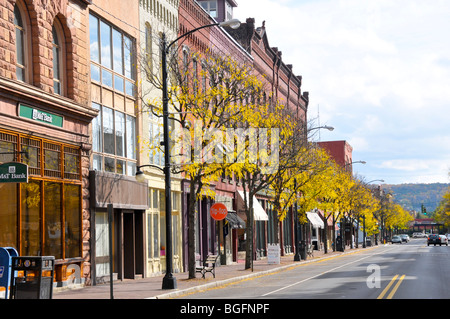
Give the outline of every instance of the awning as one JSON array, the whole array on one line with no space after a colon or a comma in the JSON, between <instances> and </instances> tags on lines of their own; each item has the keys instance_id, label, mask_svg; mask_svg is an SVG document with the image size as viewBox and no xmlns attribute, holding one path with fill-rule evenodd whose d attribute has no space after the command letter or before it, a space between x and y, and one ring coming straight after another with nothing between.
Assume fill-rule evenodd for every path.
<instances>
[{"instance_id":1,"label":"awning","mask_svg":"<svg viewBox=\"0 0 450 319\"><path fill-rule=\"evenodd\" d=\"M306 213L309 220L314 227L318 227L323 229L324 228L324 224L322 219L321 219L317 213L313 212L308 212Z\"/></svg>"},{"instance_id":2,"label":"awning","mask_svg":"<svg viewBox=\"0 0 450 319\"><path fill-rule=\"evenodd\" d=\"M268 221L268 216L263 208L255 196L253 196L253 202L254 220L257 221ZM242 191L238 191L238 192L240 196L242 208L240 209L244 209L245 205L244 196L244 192ZM247 198L247 202L249 198L249 193L247 192L246 194Z\"/></svg>"},{"instance_id":3,"label":"awning","mask_svg":"<svg viewBox=\"0 0 450 319\"><path fill-rule=\"evenodd\" d=\"M246 225L246 223L239 217L235 211L228 211L228 213L225 219L229 223L231 228L234 229L244 229Z\"/></svg>"}]
</instances>

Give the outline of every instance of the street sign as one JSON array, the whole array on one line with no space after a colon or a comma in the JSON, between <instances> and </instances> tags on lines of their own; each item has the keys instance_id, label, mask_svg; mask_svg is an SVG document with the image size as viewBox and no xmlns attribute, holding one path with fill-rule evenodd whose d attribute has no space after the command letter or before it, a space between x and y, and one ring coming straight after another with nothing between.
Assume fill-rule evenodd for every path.
<instances>
[{"instance_id":1,"label":"street sign","mask_svg":"<svg viewBox=\"0 0 450 319\"><path fill-rule=\"evenodd\" d=\"M22 163L14 162L7 162L9 163L4 163L0 165L0 183L28 183L28 165Z\"/></svg>"},{"instance_id":2,"label":"street sign","mask_svg":"<svg viewBox=\"0 0 450 319\"><path fill-rule=\"evenodd\" d=\"M223 220L227 215L228 213L228 211L226 207L223 203L216 203L212 205L210 209L210 214L212 218L219 221L219 220Z\"/></svg>"}]
</instances>

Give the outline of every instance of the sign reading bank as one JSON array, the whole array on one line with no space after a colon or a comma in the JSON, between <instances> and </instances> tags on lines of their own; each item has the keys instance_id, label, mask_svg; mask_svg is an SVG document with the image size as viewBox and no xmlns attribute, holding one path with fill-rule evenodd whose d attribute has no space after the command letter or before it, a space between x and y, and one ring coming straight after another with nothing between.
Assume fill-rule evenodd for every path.
<instances>
[{"instance_id":1,"label":"sign reading bank","mask_svg":"<svg viewBox=\"0 0 450 319\"><path fill-rule=\"evenodd\" d=\"M28 183L28 165L22 163L14 162L10 162L8 163L4 163L0 165L0 183Z\"/></svg>"},{"instance_id":2,"label":"sign reading bank","mask_svg":"<svg viewBox=\"0 0 450 319\"><path fill-rule=\"evenodd\" d=\"M40 110L23 104L19 104L19 116L35 121L52 125L59 127L63 127L63 117L59 115Z\"/></svg>"}]
</instances>

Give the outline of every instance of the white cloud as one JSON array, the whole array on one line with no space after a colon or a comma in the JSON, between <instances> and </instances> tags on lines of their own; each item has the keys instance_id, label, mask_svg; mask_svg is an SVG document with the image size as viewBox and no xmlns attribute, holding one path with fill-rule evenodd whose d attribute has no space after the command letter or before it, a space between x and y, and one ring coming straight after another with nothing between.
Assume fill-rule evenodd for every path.
<instances>
[{"instance_id":1,"label":"white cloud","mask_svg":"<svg viewBox=\"0 0 450 319\"><path fill-rule=\"evenodd\" d=\"M382 168L391 169L403 171L416 171L429 169L431 164L430 162L422 160L410 159L402 159L400 160L390 160L384 161L377 167Z\"/></svg>"},{"instance_id":2,"label":"white cloud","mask_svg":"<svg viewBox=\"0 0 450 319\"><path fill-rule=\"evenodd\" d=\"M334 132L321 132L322 140L348 140L353 147L354 154L372 164L360 169L365 173L374 175L389 174L399 180L403 177L404 181L430 178L438 180L447 179L450 162L449 112L450 94L448 83L450 76L450 41L447 34L450 29L450 1L442 0L425 1L413 0L302 0L297 1L247 0L239 2L236 12L241 20L254 16L258 27L265 20L270 45L278 47L283 53L284 63L293 64L295 74L303 76L303 90L310 92L309 118L317 117L317 109L320 105L320 123L335 126Z\"/></svg>"},{"instance_id":3,"label":"white cloud","mask_svg":"<svg viewBox=\"0 0 450 319\"><path fill-rule=\"evenodd\" d=\"M357 149L360 151L365 151L370 149L370 145L366 138L362 137L357 137L357 136L355 137L351 137L348 141L351 146L355 149Z\"/></svg>"}]
</instances>

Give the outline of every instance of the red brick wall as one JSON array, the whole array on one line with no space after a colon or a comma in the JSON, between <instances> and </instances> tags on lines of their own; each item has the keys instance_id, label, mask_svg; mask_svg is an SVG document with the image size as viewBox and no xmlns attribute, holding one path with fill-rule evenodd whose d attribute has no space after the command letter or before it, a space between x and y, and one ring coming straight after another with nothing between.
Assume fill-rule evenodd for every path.
<instances>
[{"instance_id":1,"label":"red brick wall","mask_svg":"<svg viewBox=\"0 0 450 319\"><path fill-rule=\"evenodd\" d=\"M344 168L346 164L352 163L352 147L345 141L325 141L323 142L318 142L318 145L326 150L330 156L334 159L336 163ZM346 168L351 169L351 164Z\"/></svg>"},{"instance_id":2,"label":"red brick wall","mask_svg":"<svg viewBox=\"0 0 450 319\"><path fill-rule=\"evenodd\" d=\"M28 68L30 76L26 84L16 79L16 40L14 22L14 7L17 0L0 0L0 61L1 97L0 106L2 110L0 126L15 131L27 131L46 138L60 140L79 145L82 150L81 168L82 172L82 199L83 239L84 276L89 276L90 248L89 250L90 228L88 180L89 170L89 124L95 113L89 108L89 63L88 40L88 14L86 1L80 0L24 0L20 2L24 10L23 17L29 39L28 52L30 56ZM65 88L63 96L55 95L53 91L53 44L52 27L55 17L59 20L64 38L65 57L63 71ZM18 102L40 107L64 116L64 125L62 129L44 126L17 117L17 106Z\"/></svg>"},{"instance_id":3,"label":"red brick wall","mask_svg":"<svg viewBox=\"0 0 450 319\"><path fill-rule=\"evenodd\" d=\"M88 97L88 86L87 39L86 34L87 26L86 5L81 1L70 1L66 0L50 1L43 6L40 1L32 0L26 0L27 12L24 23L27 23L31 38L32 69L29 83L48 93L53 93L52 34L53 21L57 17L63 26L66 50L65 95L80 104L87 105ZM1 0L0 8L0 76L11 79L16 79L15 66L16 61L14 17L13 10L16 1L8 0Z\"/></svg>"}]
</instances>

